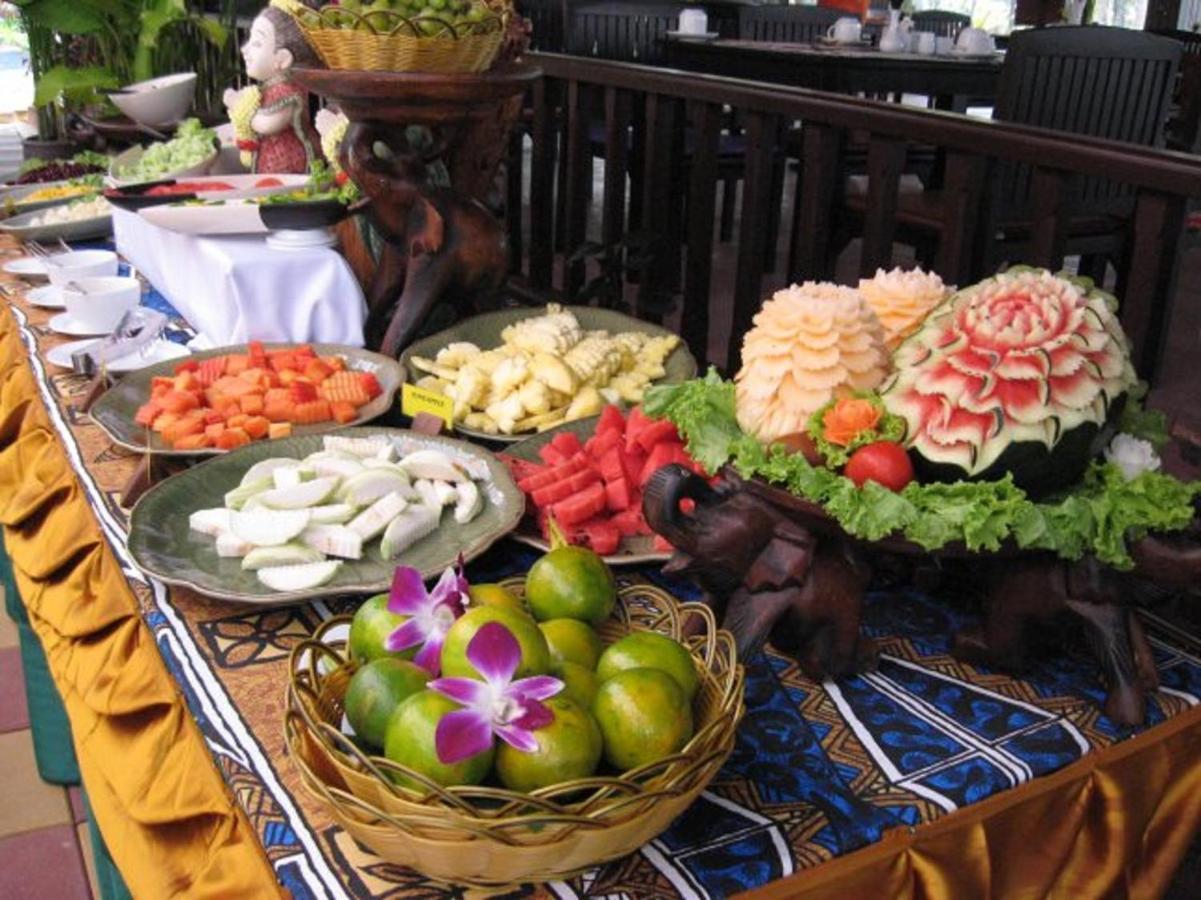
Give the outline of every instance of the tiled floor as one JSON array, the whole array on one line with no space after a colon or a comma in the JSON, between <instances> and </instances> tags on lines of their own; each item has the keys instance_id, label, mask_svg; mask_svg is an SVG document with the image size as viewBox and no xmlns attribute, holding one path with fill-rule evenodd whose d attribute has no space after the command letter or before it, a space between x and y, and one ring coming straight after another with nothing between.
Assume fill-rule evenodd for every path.
<instances>
[{"instance_id":1,"label":"tiled floor","mask_svg":"<svg viewBox=\"0 0 1201 900\"><path fill-rule=\"evenodd\" d=\"M92 867L92 851L80 789L48 785L40 779L36 768L23 683L16 625L0 610L0 799L0 898L7 900L86 900L99 896Z\"/></svg>"}]
</instances>

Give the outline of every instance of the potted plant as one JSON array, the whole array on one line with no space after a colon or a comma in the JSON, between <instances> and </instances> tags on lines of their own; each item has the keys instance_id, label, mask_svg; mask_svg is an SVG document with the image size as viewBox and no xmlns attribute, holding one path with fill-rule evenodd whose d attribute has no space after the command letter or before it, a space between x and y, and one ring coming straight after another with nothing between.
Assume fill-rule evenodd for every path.
<instances>
[{"instance_id":1,"label":"potted plant","mask_svg":"<svg viewBox=\"0 0 1201 900\"><path fill-rule=\"evenodd\" d=\"M226 44L236 4L233 0L221 0L221 16L203 15L198 4L184 0L12 0L19 9L30 42L31 66L35 79L34 105L38 108L39 135L36 148L26 147L26 155L48 156L67 148L57 146L67 138L66 120L70 112L103 110L107 103L103 91L171 72L196 69L206 43L220 49Z\"/></svg>"}]
</instances>

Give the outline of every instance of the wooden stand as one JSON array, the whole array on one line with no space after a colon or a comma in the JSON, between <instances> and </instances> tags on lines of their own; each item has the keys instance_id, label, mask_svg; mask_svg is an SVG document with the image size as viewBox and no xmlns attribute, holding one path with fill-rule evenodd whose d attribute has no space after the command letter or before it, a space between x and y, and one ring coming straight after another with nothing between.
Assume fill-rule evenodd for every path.
<instances>
[{"instance_id":1,"label":"wooden stand","mask_svg":"<svg viewBox=\"0 0 1201 900\"><path fill-rule=\"evenodd\" d=\"M367 344L395 357L412 341L439 297L477 306L492 302L509 266L503 228L482 204L507 146L508 136L520 110L522 94L540 75L539 69L519 63L505 63L479 75L443 75L295 68L292 75L301 86L336 103L351 121L341 152L343 168L370 199L369 215L385 242L368 296ZM440 159L449 172L452 188L432 185L428 166ZM424 126L433 137L432 147L415 146L410 126ZM380 143L390 150L387 158L375 152Z\"/></svg>"},{"instance_id":2,"label":"wooden stand","mask_svg":"<svg viewBox=\"0 0 1201 900\"><path fill-rule=\"evenodd\" d=\"M1151 650L1132 606L1137 578L1171 589L1185 589L1201 581L1201 524L1171 537L1149 536L1130 545L1136 569L1130 573L1119 572L1090 557L1077 562L1063 561L1051 554L1009 547L989 555L951 546L932 554L900 537L865 543L850 538L820 507L758 481L744 481L727 469L716 487L677 464L658 470L645 488L644 511L649 525L679 548L664 570L693 576L736 639L740 654L757 650L769 637L778 648L795 656L806 675L816 680L850 674L874 663L875 649L858 636L863 594L870 579L869 557L914 560L957 561L971 568L971 582L985 597L985 622L954 636L953 652L959 658L1013 671L1024 665L1033 628L1066 615L1082 626L1107 684L1106 715L1125 726L1144 722L1147 692L1159 687ZM684 499L696 503L691 514L681 510Z\"/></svg>"}]
</instances>

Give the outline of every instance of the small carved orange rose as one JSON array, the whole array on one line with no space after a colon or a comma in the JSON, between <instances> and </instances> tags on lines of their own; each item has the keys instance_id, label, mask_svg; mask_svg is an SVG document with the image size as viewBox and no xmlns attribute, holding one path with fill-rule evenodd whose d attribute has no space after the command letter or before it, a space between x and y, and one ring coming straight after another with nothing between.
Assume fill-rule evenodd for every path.
<instances>
[{"instance_id":1,"label":"small carved orange rose","mask_svg":"<svg viewBox=\"0 0 1201 900\"><path fill-rule=\"evenodd\" d=\"M883 412L867 399L845 397L840 399L823 415L822 422L825 440L831 444L847 447L859 434L876 428Z\"/></svg>"}]
</instances>

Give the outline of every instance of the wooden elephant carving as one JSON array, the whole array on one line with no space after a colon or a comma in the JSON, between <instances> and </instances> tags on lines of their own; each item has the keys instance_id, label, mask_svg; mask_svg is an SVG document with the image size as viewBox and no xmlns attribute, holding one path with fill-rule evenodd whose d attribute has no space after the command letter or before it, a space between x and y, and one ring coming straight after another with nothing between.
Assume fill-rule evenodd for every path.
<instances>
[{"instance_id":1,"label":"wooden elephant carving","mask_svg":"<svg viewBox=\"0 0 1201 900\"><path fill-rule=\"evenodd\" d=\"M440 296L473 307L493 296L505 278L508 267L507 241L500 225L479 201L430 183L429 164L446 150L439 144L428 150L413 150L406 143L396 148L398 130L360 122L351 124L342 145L342 166L373 201L370 208L374 224L386 240L379 262L379 272L371 288L366 332L369 345L378 345L381 352L395 357L411 342ZM380 157L374 150L378 141L392 149L390 158Z\"/></svg>"},{"instance_id":2,"label":"wooden elephant carving","mask_svg":"<svg viewBox=\"0 0 1201 900\"><path fill-rule=\"evenodd\" d=\"M683 466L671 465L657 471L646 486L642 506L649 525L678 548L663 571L690 575L703 588L722 625L733 633L741 656L755 652L770 637L777 648L795 656L806 675L814 679L851 674L874 661L873 647L860 640L859 627L862 599L870 574L844 542L821 539L742 489L739 480L728 475L716 489ZM696 505L688 514L680 506L686 498Z\"/></svg>"}]
</instances>

